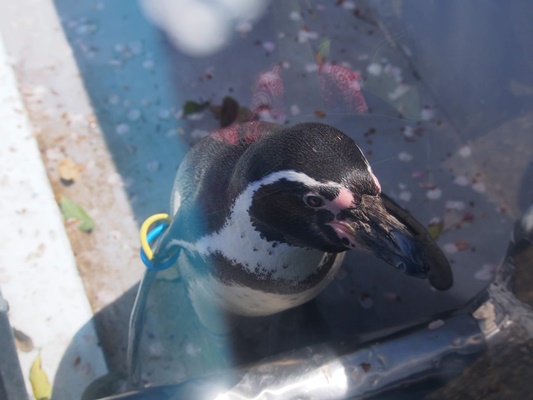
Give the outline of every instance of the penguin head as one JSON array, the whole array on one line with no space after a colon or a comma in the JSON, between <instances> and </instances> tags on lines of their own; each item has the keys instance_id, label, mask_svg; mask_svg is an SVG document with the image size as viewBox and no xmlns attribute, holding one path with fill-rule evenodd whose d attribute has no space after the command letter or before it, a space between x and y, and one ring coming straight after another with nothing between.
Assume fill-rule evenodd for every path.
<instances>
[{"instance_id":1,"label":"penguin head","mask_svg":"<svg viewBox=\"0 0 533 400\"><path fill-rule=\"evenodd\" d=\"M250 200L243 203L254 229L266 240L286 243L295 246L316 249L327 252L341 252L352 249L371 253L409 275L425 278L430 270L423 242L410 227L387 209L381 196L381 187L368 162L359 148L353 140L335 128L317 123L307 123L281 130L258 141L241 159L235 171L243 187L246 181L245 197Z\"/></svg>"}]
</instances>

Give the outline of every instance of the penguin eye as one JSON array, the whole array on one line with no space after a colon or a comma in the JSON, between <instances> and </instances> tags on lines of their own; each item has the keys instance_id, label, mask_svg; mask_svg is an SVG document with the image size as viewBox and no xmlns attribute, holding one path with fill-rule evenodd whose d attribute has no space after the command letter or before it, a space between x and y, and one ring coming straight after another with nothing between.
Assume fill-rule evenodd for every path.
<instances>
[{"instance_id":1,"label":"penguin eye","mask_svg":"<svg viewBox=\"0 0 533 400\"><path fill-rule=\"evenodd\" d=\"M304 199L305 202L309 207L316 208L322 207L324 204L324 202L322 198L318 196L314 195L307 195Z\"/></svg>"}]
</instances>

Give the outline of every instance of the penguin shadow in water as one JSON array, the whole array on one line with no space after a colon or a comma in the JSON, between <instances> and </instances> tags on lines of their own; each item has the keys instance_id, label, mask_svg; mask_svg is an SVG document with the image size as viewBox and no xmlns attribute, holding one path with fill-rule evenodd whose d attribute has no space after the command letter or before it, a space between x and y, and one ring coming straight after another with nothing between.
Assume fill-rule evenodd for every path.
<instances>
[{"instance_id":1,"label":"penguin shadow in water","mask_svg":"<svg viewBox=\"0 0 533 400\"><path fill-rule=\"evenodd\" d=\"M262 317L239 317L235 325L234 332L230 335L231 341L231 347L235 353L236 361L240 364L247 364L273 355L326 341L330 338L326 324L320 312L316 298L302 305L274 315Z\"/></svg>"},{"instance_id":2,"label":"penguin shadow in water","mask_svg":"<svg viewBox=\"0 0 533 400\"><path fill-rule=\"evenodd\" d=\"M153 384L175 383L190 378L226 369L250 364L273 355L329 340L331 336L328 331L327 322L322 316L316 301L312 300L300 306L273 315L258 317L245 317L225 312L214 304L202 304L202 318L197 313L191 302L184 279L176 275L174 270L173 279L168 280L166 273L160 273L153 285L149 300L142 342L143 378ZM154 349L164 349L165 356L154 354Z\"/></svg>"},{"instance_id":3,"label":"penguin shadow in water","mask_svg":"<svg viewBox=\"0 0 533 400\"><path fill-rule=\"evenodd\" d=\"M381 337L399 330L401 325L415 324L423 317L431 319L431 313L408 314L414 302L400 300L375 306L376 310L366 310L360 303L362 274L374 269L374 276L385 275L390 267L386 265L379 266L377 261L372 262L371 257L354 253L343 266L342 278L334 279L321 295L299 306L270 316L247 317L226 313L213 303L210 310L202 309L203 317L199 317L191 303L187 288L187 282L173 271L173 279L167 279L167 273L161 272L154 284L150 298L142 345L144 349L143 366L144 379L152 384L169 384L219 371L255 363L274 355L321 343L346 339L355 345L376 337ZM427 284L407 278L404 292L415 292L422 303L431 302L431 296L437 295ZM384 286L389 287L398 285L398 279L404 279L402 275L389 271L392 279L385 279ZM364 271L350 267L351 261L362 259L369 262ZM166 360L160 359L150 348L164 348ZM380 319L379 314L387 314L387 320ZM206 314L209 318L207 326L200 321L206 320Z\"/></svg>"}]
</instances>

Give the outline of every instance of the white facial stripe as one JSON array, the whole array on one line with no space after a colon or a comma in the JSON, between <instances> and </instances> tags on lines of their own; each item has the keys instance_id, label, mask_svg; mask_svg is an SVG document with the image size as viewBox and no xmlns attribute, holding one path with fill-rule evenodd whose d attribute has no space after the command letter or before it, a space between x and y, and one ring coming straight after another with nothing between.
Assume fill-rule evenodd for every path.
<instances>
[{"instance_id":1,"label":"white facial stripe","mask_svg":"<svg viewBox=\"0 0 533 400\"><path fill-rule=\"evenodd\" d=\"M228 259L239 261L249 272L254 273L259 264L260 273L264 273L261 268L268 268L268 264L263 265L264 260L269 259L274 262L269 263L278 270L271 277L291 280L302 279L316 271L314 269L323 255L321 251L300 249L296 253L294 247L284 243L278 243L275 247L271 247L273 243L263 240L252 224L248 211L252 204L254 194L260 187L280 181L284 179L295 182L300 182L311 187L317 187L325 185L343 187L339 184L334 182L323 183L315 180L305 174L290 170L274 172L257 182L251 183L237 198L232 208L229 219L220 231L201 238L196 243L190 243L179 240L172 240L170 244L176 244L192 252L196 252L204 256L211 254L218 251L225 255ZM283 269L283 265L290 265L290 268Z\"/></svg>"},{"instance_id":2,"label":"white facial stripe","mask_svg":"<svg viewBox=\"0 0 533 400\"><path fill-rule=\"evenodd\" d=\"M284 170L282 171L278 171L266 176L262 180L252 183L248 188L255 186L256 190L261 186L271 184L283 180L283 179L294 182L300 182L310 187L329 186L342 187L339 183L330 181L326 182L320 182L310 177L306 173L297 172L293 170Z\"/></svg>"},{"instance_id":3,"label":"white facial stripe","mask_svg":"<svg viewBox=\"0 0 533 400\"><path fill-rule=\"evenodd\" d=\"M172 215L176 215L177 211L178 211L181 204L181 196L178 190L176 189L175 188L173 192L172 203Z\"/></svg>"},{"instance_id":4,"label":"white facial stripe","mask_svg":"<svg viewBox=\"0 0 533 400\"><path fill-rule=\"evenodd\" d=\"M381 193L381 186L377 178L373 172L371 167L369 163L368 163L366 159L365 160L365 161L367 165L369 174L370 174L375 184L378 188L379 189L379 193Z\"/></svg>"}]
</instances>

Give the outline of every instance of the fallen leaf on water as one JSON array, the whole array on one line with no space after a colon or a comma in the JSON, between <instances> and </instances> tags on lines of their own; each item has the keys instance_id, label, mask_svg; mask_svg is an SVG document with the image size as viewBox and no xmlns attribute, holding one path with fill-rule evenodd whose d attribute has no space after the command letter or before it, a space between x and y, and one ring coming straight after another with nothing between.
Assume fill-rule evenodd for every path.
<instances>
[{"instance_id":1,"label":"fallen leaf on water","mask_svg":"<svg viewBox=\"0 0 533 400\"><path fill-rule=\"evenodd\" d=\"M40 400L47 400L51 398L52 388L50 382L46 373L42 368L41 361L41 355L40 353L31 365L29 378L32 386L33 392L35 399Z\"/></svg>"},{"instance_id":2,"label":"fallen leaf on water","mask_svg":"<svg viewBox=\"0 0 533 400\"><path fill-rule=\"evenodd\" d=\"M330 49L331 41L329 40L325 40L318 46L318 51L316 55L317 64L321 65L325 62L328 57L330 53Z\"/></svg>"},{"instance_id":3,"label":"fallen leaf on water","mask_svg":"<svg viewBox=\"0 0 533 400\"><path fill-rule=\"evenodd\" d=\"M190 115L198 113L202 111L208 106L209 106L210 102L208 101L200 103L195 101L187 101L184 103L183 110L183 116L186 117Z\"/></svg>"},{"instance_id":4,"label":"fallen leaf on water","mask_svg":"<svg viewBox=\"0 0 533 400\"><path fill-rule=\"evenodd\" d=\"M77 164L71 158L67 157L61 160L59 167L59 175L63 183L68 184L72 183L77 179L79 174L83 168L81 165Z\"/></svg>"},{"instance_id":5,"label":"fallen leaf on water","mask_svg":"<svg viewBox=\"0 0 533 400\"><path fill-rule=\"evenodd\" d=\"M443 221L437 221L439 222L432 223L427 227L428 232L433 240L437 240L441 234L443 230L444 225Z\"/></svg>"},{"instance_id":6,"label":"fallen leaf on water","mask_svg":"<svg viewBox=\"0 0 533 400\"><path fill-rule=\"evenodd\" d=\"M92 219L81 206L76 203L68 198L62 196L60 203L60 207L64 217L67 221L72 220L79 221L78 229L84 232L90 232L94 228L95 224Z\"/></svg>"}]
</instances>

